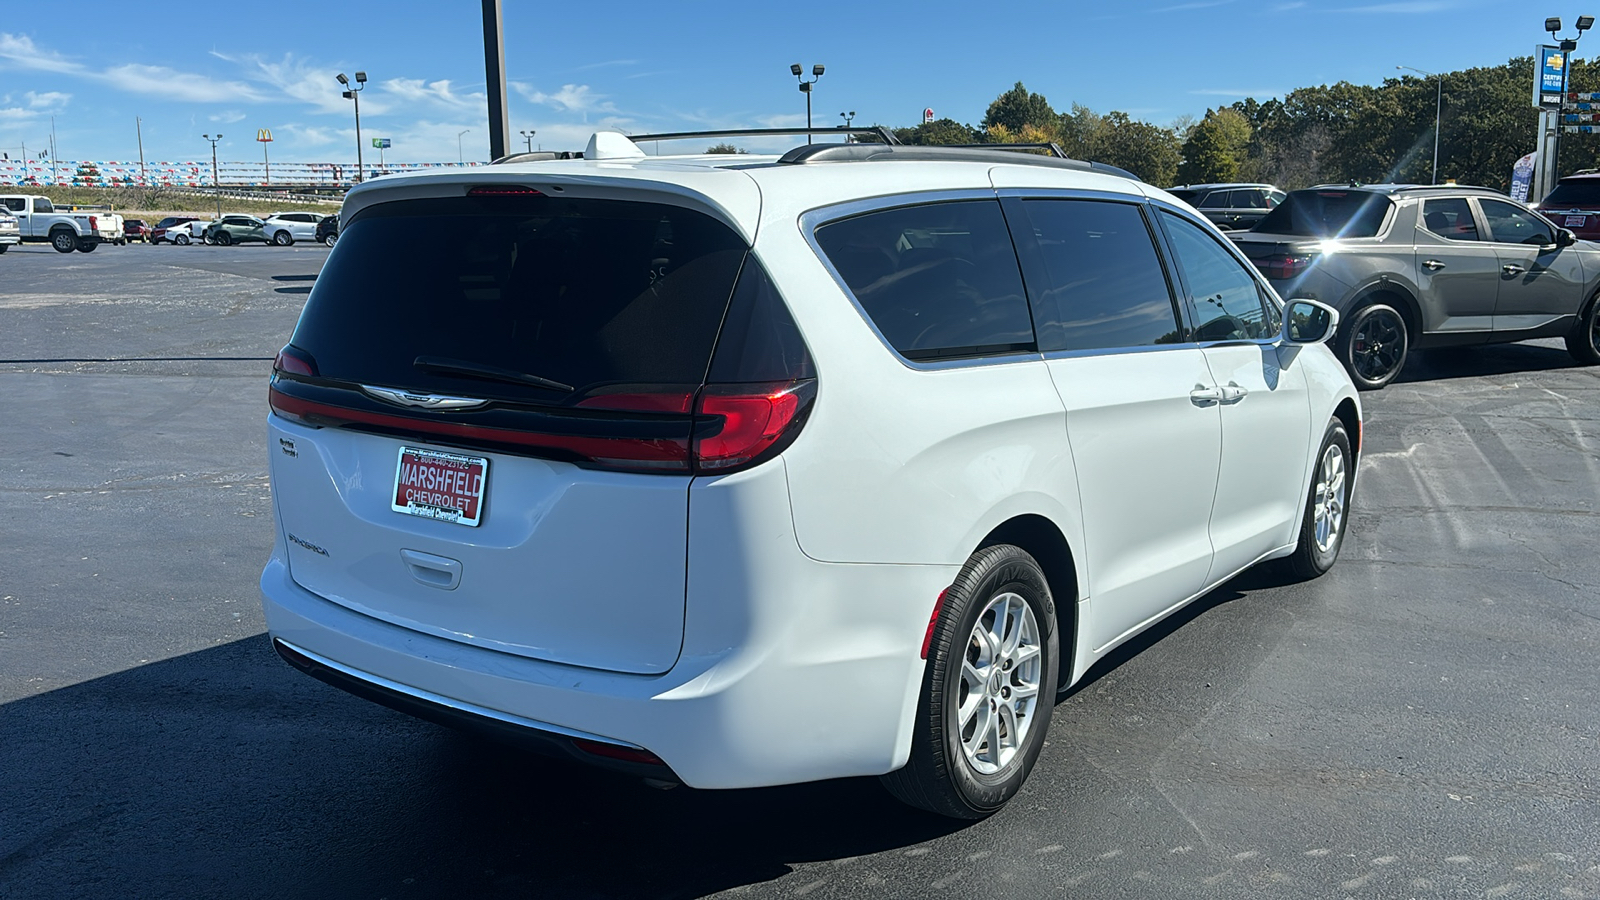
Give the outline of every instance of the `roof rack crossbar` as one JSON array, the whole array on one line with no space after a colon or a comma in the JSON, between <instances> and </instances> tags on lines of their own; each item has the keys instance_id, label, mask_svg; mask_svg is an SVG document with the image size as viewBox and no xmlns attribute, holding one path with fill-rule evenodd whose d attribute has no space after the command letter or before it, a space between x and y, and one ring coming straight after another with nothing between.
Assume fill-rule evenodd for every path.
<instances>
[{"instance_id":1,"label":"roof rack crossbar","mask_svg":"<svg viewBox=\"0 0 1600 900\"><path fill-rule=\"evenodd\" d=\"M733 129L625 135L635 143L651 141L722 137L751 137L813 135L858 135L874 137L887 144L896 144L900 143L888 129L882 126L831 126L809 127L802 126L787 128Z\"/></svg>"},{"instance_id":2,"label":"roof rack crossbar","mask_svg":"<svg viewBox=\"0 0 1600 900\"><path fill-rule=\"evenodd\" d=\"M1051 156L1061 159L1071 159L1056 142L1036 142L1029 143L960 144L943 144L926 146L940 146L955 149L978 150L993 150L1019 152L1024 152L1036 150L1049 150Z\"/></svg>"}]
</instances>

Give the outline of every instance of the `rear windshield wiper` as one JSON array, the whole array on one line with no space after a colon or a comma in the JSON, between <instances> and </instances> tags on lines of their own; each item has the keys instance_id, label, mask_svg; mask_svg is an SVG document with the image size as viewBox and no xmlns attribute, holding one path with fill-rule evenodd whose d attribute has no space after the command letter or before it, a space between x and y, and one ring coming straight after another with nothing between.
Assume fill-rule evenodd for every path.
<instances>
[{"instance_id":1,"label":"rear windshield wiper","mask_svg":"<svg viewBox=\"0 0 1600 900\"><path fill-rule=\"evenodd\" d=\"M500 367L460 360L428 356L419 356L413 362L414 367L431 372L528 385L570 393L576 390L573 386L537 375L522 373Z\"/></svg>"}]
</instances>

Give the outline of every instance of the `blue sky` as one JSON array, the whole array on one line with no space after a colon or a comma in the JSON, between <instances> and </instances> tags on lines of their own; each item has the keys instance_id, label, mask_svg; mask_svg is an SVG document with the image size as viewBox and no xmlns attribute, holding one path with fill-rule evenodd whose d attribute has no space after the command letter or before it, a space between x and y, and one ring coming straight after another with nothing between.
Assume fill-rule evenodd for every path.
<instances>
[{"instance_id":1,"label":"blue sky","mask_svg":"<svg viewBox=\"0 0 1600 900\"><path fill-rule=\"evenodd\" d=\"M544 148L579 149L598 126L635 132L805 124L805 103L787 66L827 64L814 95L814 121L837 125L840 111L855 110L857 123L915 124L924 109L976 124L994 97L1020 79L1063 111L1077 102L1102 113L1116 108L1161 125L1249 95L1264 99L1297 87L1339 81L1378 84L1402 64L1432 71L1498 64L1533 50L1545 15L1575 16L1600 8L1492 0L1305 0L1156 0L1009 4L975 2L643 3L558 3L503 0L512 130L535 129ZM257 128L272 129L274 161L340 161L355 157L354 115L333 76L365 69L371 79L361 101L363 138L391 137L390 162L456 160L458 139L466 159L488 157L480 4L471 0L180 4L159 7L89 3L64 16L39 3L15 4L0 24L0 149L17 158L20 147L43 148L53 120L61 159L137 159L135 116L142 118L147 160L203 159L211 149L200 134L223 132L222 159L258 160Z\"/></svg>"}]
</instances>

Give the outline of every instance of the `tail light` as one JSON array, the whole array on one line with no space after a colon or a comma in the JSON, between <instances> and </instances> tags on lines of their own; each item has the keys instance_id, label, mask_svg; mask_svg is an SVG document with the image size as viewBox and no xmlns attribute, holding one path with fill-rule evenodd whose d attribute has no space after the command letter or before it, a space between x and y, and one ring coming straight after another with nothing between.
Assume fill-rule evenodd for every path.
<instances>
[{"instance_id":1,"label":"tail light","mask_svg":"<svg viewBox=\"0 0 1600 900\"><path fill-rule=\"evenodd\" d=\"M91 232L98 232L98 226L97 217L91 214L88 219Z\"/></svg>"},{"instance_id":2,"label":"tail light","mask_svg":"<svg viewBox=\"0 0 1600 900\"><path fill-rule=\"evenodd\" d=\"M1278 254L1253 260L1258 269L1270 280L1285 280L1297 277L1305 272L1312 266L1314 259L1311 255Z\"/></svg>"},{"instance_id":3,"label":"tail light","mask_svg":"<svg viewBox=\"0 0 1600 900\"><path fill-rule=\"evenodd\" d=\"M696 434L693 450L695 470L708 474L728 471L763 459L786 444L798 430L815 394L815 380L747 385L708 385L702 390L696 406Z\"/></svg>"},{"instance_id":4,"label":"tail light","mask_svg":"<svg viewBox=\"0 0 1600 900\"><path fill-rule=\"evenodd\" d=\"M578 750L591 755L625 762L658 766L666 765L659 757L647 750L574 737L572 743Z\"/></svg>"}]
</instances>

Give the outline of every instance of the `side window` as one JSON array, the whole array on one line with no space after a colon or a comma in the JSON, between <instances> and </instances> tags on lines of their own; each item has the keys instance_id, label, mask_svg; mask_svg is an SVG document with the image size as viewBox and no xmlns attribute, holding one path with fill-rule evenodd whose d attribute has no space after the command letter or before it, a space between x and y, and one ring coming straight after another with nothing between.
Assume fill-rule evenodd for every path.
<instances>
[{"instance_id":1,"label":"side window","mask_svg":"<svg viewBox=\"0 0 1600 900\"><path fill-rule=\"evenodd\" d=\"M1041 350L1101 350L1178 343L1181 332L1165 272L1139 206L1100 200L1022 200L1021 205L1036 237L1037 257L1029 253L1028 283L1035 302L1035 318Z\"/></svg>"},{"instance_id":2,"label":"side window","mask_svg":"<svg viewBox=\"0 0 1600 900\"><path fill-rule=\"evenodd\" d=\"M1486 199L1479 202L1485 216L1487 226L1493 241L1500 243L1513 243L1543 246L1554 244L1555 240L1551 227L1535 215L1506 202Z\"/></svg>"},{"instance_id":3,"label":"side window","mask_svg":"<svg viewBox=\"0 0 1600 900\"><path fill-rule=\"evenodd\" d=\"M15 212L21 212L25 210L25 201L20 198L7 198L4 202L6 207Z\"/></svg>"},{"instance_id":4,"label":"side window","mask_svg":"<svg viewBox=\"0 0 1600 900\"><path fill-rule=\"evenodd\" d=\"M1277 314L1246 267L1201 228L1179 217L1163 211L1163 219L1194 300L1197 318L1195 338L1199 341L1213 341L1271 339L1277 334Z\"/></svg>"},{"instance_id":5,"label":"side window","mask_svg":"<svg viewBox=\"0 0 1600 900\"><path fill-rule=\"evenodd\" d=\"M1268 209L1274 209L1287 198L1287 194L1281 191L1275 190L1269 192L1267 200Z\"/></svg>"},{"instance_id":6,"label":"side window","mask_svg":"<svg viewBox=\"0 0 1600 900\"><path fill-rule=\"evenodd\" d=\"M1426 229L1434 234L1451 240L1464 241L1479 241L1478 231L1466 198L1458 198L1427 199L1423 205L1423 222Z\"/></svg>"},{"instance_id":7,"label":"side window","mask_svg":"<svg viewBox=\"0 0 1600 900\"><path fill-rule=\"evenodd\" d=\"M36 199L34 203L34 211L37 213L54 213L54 208L52 203L46 198L41 197Z\"/></svg>"},{"instance_id":8,"label":"side window","mask_svg":"<svg viewBox=\"0 0 1600 900\"><path fill-rule=\"evenodd\" d=\"M1258 189L1235 191L1234 206L1239 208L1262 209L1268 209L1265 191Z\"/></svg>"},{"instance_id":9,"label":"side window","mask_svg":"<svg viewBox=\"0 0 1600 900\"><path fill-rule=\"evenodd\" d=\"M826 224L815 231L818 244L882 336L904 357L914 360L971 357L1036 349L1031 319L1012 242L997 200L978 200L912 206L874 212Z\"/></svg>"},{"instance_id":10,"label":"side window","mask_svg":"<svg viewBox=\"0 0 1600 900\"><path fill-rule=\"evenodd\" d=\"M1229 208L1231 205L1231 196L1232 192L1226 191L1213 191L1205 197L1203 201L1198 205L1198 208L1206 209Z\"/></svg>"}]
</instances>

